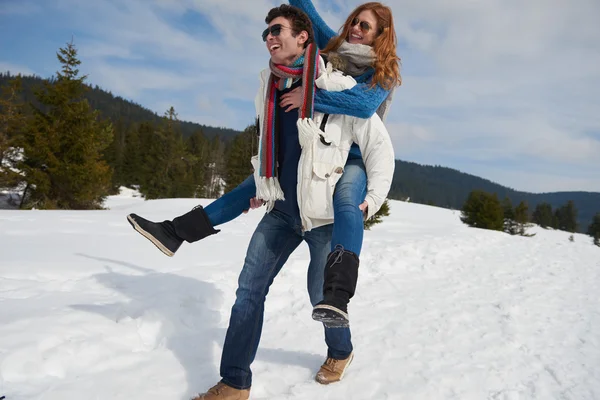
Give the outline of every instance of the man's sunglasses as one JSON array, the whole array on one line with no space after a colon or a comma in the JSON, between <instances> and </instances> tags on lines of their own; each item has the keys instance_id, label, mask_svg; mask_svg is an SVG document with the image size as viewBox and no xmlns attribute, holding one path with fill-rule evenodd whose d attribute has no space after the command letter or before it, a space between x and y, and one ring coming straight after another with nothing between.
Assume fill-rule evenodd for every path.
<instances>
[{"instance_id":1,"label":"man's sunglasses","mask_svg":"<svg viewBox=\"0 0 600 400\"><path fill-rule=\"evenodd\" d=\"M358 17L355 17L352 21L350 26L353 27L358 24L359 24L360 29L365 33L367 33L371 30L371 26L368 22L364 21L360 21Z\"/></svg>"},{"instance_id":2,"label":"man's sunglasses","mask_svg":"<svg viewBox=\"0 0 600 400\"><path fill-rule=\"evenodd\" d=\"M281 24L275 24L263 31L262 35L262 39L266 42L269 33L273 36L279 36L280 34L282 29L287 28L289 29L289 27L282 26Z\"/></svg>"}]
</instances>

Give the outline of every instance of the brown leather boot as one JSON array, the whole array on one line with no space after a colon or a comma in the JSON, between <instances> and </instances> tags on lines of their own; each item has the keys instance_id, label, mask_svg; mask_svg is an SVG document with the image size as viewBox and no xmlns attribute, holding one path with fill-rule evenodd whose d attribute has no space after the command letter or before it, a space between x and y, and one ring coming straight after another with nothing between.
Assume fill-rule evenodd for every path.
<instances>
[{"instance_id":1,"label":"brown leather boot","mask_svg":"<svg viewBox=\"0 0 600 400\"><path fill-rule=\"evenodd\" d=\"M198 395L190 400L249 400L250 389L239 390L229 386L221 382L219 382L205 393Z\"/></svg>"},{"instance_id":2,"label":"brown leather boot","mask_svg":"<svg viewBox=\"0 0 600 400\"><path fill-rule=\"evenodd\" d=\"M328 384L340 381L343 377L346 370L351 363L353 359L353 353L351 353L349 357L343 360L337 360L329 357L321 367L315 378L317 382L325 385Z\"/></svg>"}]
</instances>

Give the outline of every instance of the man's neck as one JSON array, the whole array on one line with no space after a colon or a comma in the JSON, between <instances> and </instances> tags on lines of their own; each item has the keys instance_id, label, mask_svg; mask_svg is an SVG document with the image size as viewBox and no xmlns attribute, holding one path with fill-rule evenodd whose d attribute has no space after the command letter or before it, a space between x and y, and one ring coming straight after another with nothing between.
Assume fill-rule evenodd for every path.
<instances>
[{"instance_id":1,"label":"man's neck","mask_svg":"<svg viewBox=\"0 0 600 400\"><path fill-rule=\"evenodd\" d=\"M299 58L304 54L304 49L302 49L299 53L285 60L284 63L280 64L281 65L288 67L292 66L296 61Z\"/></svg>"}]
</instances>

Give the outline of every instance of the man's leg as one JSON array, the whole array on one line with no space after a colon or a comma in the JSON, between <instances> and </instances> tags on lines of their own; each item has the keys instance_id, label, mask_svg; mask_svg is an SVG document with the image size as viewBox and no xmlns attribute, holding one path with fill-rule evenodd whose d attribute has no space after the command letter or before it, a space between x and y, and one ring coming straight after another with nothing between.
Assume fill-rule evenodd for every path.
<instances>
[{"instance_id":1,"label":"man's leg","mask_svg":"<svg viewBox=\"0 0 600 400\"><path fill-rule=\"evenodd\" d=\"M273 210L262 219L254 233L249 245L243 269L239 277L235 303L233 307L223 349L220 371L222 378L222 382L237 389L246 389L251 386L252 378L250 366L255 357L260 339L262 329L264 309L264 303L269 287L289 256L298 246L303 239L294 229L292 224L285 215Z\"/></svg>"}]
</instances>

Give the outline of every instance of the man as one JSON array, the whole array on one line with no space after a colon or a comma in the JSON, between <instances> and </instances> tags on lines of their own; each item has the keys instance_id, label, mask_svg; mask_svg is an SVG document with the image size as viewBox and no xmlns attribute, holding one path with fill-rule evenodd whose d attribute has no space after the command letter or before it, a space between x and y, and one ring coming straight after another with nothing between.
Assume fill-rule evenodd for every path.
<instances>
[{"instance_id":1,"label":"man","mask_svg":"<svg viewBox=\"0 0 600 400\"><path fill-rule=\"evenodd\" d=\"M277 180L285 200L276 200L272 210L265 215L257 227L250 241L244 265L238 281L238 287L223 348L220 370L221 381L206 393L197 396L193 400L244 400L249 398L252 376L250 366L256 355L263 323L264 303L269 287L291 253L304 241L308 244L311 258L308 274L309 295L314 306L323 298L324 267L330 252L332 228L331 223L303 233L297 198L297 176L301 150L298 137L298 109L287 112L277 103L273 114L278 118L274 122L278 129L278 149L275 162L277 166ZM308 17L300 10L288 5L282 5L271 10L265 20L269 27L263 36L270 54L272 64L292 67L313 39L312 26ZM352 359L352 346L349 328L325 328L325 338L328 348L328 358L317 375L317 380L324 384L339 380ZM303 84L301 79L276 94L280 96ZM269 197L257 181L257 198L265 199ZM272 175L259 178L272 188Z\"/></svg>"}]
</instances>

